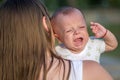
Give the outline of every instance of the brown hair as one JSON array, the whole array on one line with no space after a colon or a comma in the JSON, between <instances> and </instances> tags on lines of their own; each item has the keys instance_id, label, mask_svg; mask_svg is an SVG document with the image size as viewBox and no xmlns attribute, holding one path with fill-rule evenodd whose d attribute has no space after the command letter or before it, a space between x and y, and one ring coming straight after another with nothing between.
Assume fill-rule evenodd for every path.
<instances>
[{"instance_id":1,"label":"brown hair","mask_svg":"<svg viewBox=\"0 0 120 80\"><path fill-rule=\"evenodd\" d=\"M43 76L42 80L46 80L46 77L49 70L53 64L52 63L54 59L55 58L59 59L54 53L54 48L53 50L54 44L53 35L52 30L49 19L49 15L48 15L47 11L42 3L38 0L7 0L0 8L0 80L37 80L42 69L43 71ZM43 16L46 16L46 21L48 26L49 32L45 31L44 27L41 26L43 26L42 21ZM47 52L50 53L51 59L52 57L51 63L48 70L46 63L48 59L47 58ZM60 63L58 64L63 64L65 69L64 61L60 58L59 58Z\"/></svg>"}]
</instances>

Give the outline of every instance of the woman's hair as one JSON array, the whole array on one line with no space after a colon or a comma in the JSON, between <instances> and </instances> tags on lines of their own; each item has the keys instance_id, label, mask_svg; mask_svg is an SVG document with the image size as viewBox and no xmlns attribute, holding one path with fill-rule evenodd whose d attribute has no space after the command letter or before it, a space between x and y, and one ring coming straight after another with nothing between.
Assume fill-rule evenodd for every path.
<instances>
[{"instance_id":1,"label":"woman's hair","mask_svg":"<svg viewBox=\"0 0 120 80\"><path fill-rule=\"evenodd\" d=\"M54 58L56 58L60 60L59 62L63 64L64 64L64 61L56 56L55 57L54 50L54 43L53 34L49 19L49 15L48 15L47 11L42 3L38 0L7 0L0 8L0 80L37 80L39 76L41 71L43 71L43 76L42 80L46 80L46 77L49 70L53 64L52 61L53 63ZM47 17L46 18L46 22L48 27L49 32L45 31L45 30L43 26L42 21L43 16ZM46 65L47 59L47 53L50 53L51 61L50 66ZM65 64L64 67L65 69Z\"/></svg>"}]
</instances>

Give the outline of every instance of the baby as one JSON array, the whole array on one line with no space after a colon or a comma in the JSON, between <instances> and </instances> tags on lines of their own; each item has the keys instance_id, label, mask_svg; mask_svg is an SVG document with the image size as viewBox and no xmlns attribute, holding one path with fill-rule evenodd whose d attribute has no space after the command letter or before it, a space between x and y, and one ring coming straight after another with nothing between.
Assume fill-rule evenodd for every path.
<instances>
[{"instance_id":1,"label":"baby","mask_svg":"<svg viewBox=\"0 0 120 80\"><path fill-rule=\"evenodd\" d=\"M61 44L57 45L56 47L56 51L58 54L59 55L65 59L72 60L93 60L98 62L99 63L100 54L106 51L110 51L114 50L117 46L118 44L116 38L111 32L101 25L98 23L94 22L90 22L92 31L95 35L94 37L89 37L88 30L87 32L87 27L85 19L82 13L79 9L71 7L65 7L56 11L51 18L51 23L53 27L54 33L56 38L61 41Z\"/></svg>"}]
</instances>

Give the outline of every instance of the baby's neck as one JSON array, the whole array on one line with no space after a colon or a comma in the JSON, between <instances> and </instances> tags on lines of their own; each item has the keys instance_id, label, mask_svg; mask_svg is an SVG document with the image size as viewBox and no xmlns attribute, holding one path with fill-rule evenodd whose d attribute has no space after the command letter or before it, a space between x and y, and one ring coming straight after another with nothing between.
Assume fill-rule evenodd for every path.
<instances>
[{"instance_id":1,"label":"baby's neck","mask_svg":"<svg viewBox=\"0 0 120 80\"><path fill-rule=\"evenodd\" d=\"M71 50L69 51L72 52L74 54L78 54L82 52L83 50L84 49L80 50L73 50L75 51Z\"/></svg>"}]
</instances>

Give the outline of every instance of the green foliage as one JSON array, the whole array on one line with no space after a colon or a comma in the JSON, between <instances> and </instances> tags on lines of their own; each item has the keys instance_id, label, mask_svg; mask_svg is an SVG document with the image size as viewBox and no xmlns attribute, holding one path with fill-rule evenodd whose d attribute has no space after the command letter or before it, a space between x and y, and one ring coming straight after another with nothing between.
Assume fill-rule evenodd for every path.
<instances>
[{"instance_id":1,"label":"green foliage","mask_svg":"<svg viewBox=\"0 0 120 80\"><path fill-rule=\"evenodd\" d=\"M108 7L112 8L110 7L115 8L120 8L120 0L74 0L75 4L74 6L76 7L85 8L90 8L103 7ZM74 3L69 3L73 1L71 0L40 0L44 2L48 9L49 10L54 10L58 8L58 7L65 6L72 4ZM5 0L0 0L0 3L3 1Z\"/></svg>"},{"instance_id":2,"label":"green foliage","mask_svg":"<svg viewBox=\"0 0 120 80\"><path fill-rule=\"evenodd\" d=\"M88 0L77 0L77 2L76 6L82 9L90 8L89 7L89 5Z\"/></svg>"},{"instance_id":3,"label":"green foliage","mask_svg":"<svg viewBox=\"0 0 120 80\"><path fill-rule=\"evenodd\" d=\"M0 0L1 3L2 0Z\"/></svg>"},{"instance_id":4,"label":"green foliage","mask_svg":"<svg viewBox=\"0 0 120 80\"><path fill-rule=\"evenodd\" d=\"M47 6L48 10L53 10L57 8L58 7L58 3L57 0L44 0L45 5Z\"/></svg>"},{"instance_id":5,"label":"green foliage","mask_svg":"<svg viewBox=\"0 0 120 80\"><path fill-rule=\"evenodd\" d=\"M59 7L68 5L67 0L44 0L45 5L47 6L48 10L54 10L58 8Z\"/></svg>"},{"instance_id":6,"label":"green foliage","mask_svg":"<svg viewBox=\"0 0 120 80\"><path fill-rule=\"evenodd\" d=\"M69 2L73 2L73 0L44 0L45 3L49 10L54 10L58 8L58 7L65 6L73 4L73 6L83 8L81 9L92 8L99 8L103 7L112 8L110 7L115 8L120 8L120 0L74 0L74 2L75 3L71 3Z\"/></svg>"},{"instance_id":7,"label":"green foliage","mask_svg":"<svg viewBox=\"0 0 120 80\"><path fill-rule=\"evenodd\" d=\"M120 0L110 0L110 5L111 7L120 8Z\"/></svg>"}]
</instances>

